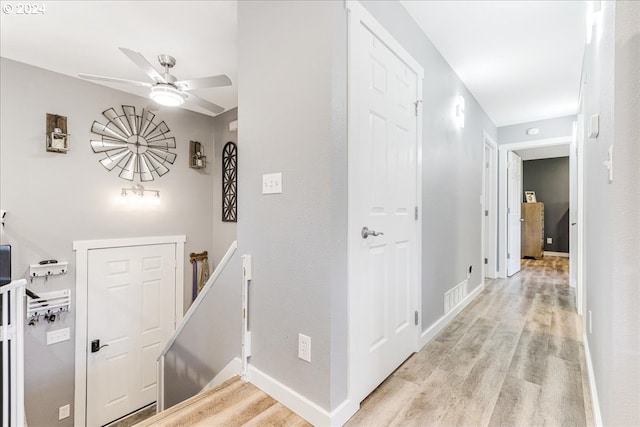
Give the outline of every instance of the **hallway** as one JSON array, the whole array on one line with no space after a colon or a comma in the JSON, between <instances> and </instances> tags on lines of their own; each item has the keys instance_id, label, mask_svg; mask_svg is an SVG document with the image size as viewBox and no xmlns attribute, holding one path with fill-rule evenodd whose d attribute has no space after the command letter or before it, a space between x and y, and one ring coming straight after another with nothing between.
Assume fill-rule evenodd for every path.
<instances>
[{"instance_id":1,"label":"hallway","mask_svg":"<svg viewBox=\"0 0 640 427\"><path fill-rule=\"evenodd\" d=\"M589 426L593 425L591 401L582 345L573 299L574 292L568 286L568 258L548 257L543 260L523 260L523 271L510 278L487 281L486 289L431 342L408 360L364 401L359 412L348 422L347 426L499 426Z\"/></svg>"}]
</instances>

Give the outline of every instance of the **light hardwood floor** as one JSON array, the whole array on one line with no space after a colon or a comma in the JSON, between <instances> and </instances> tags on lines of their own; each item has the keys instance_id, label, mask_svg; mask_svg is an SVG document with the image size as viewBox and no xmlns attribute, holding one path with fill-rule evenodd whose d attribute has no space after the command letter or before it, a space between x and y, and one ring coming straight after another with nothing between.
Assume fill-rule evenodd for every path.
<instances>
[{"instance_id":1,"label":"light hardwood floor","mask_svg":"<svg viewBox=\"0 0 640 427\"><path fill-rule=\"evenodd\" d=\"M523 260L523 270L512 278L488 281L485 290L431 342L402 365L363 402L360 410L346 425L353 426L593 426L592 410L580 333L575 310L573 293L568 284L568 258L546 257L540 260Z\"/></svg>"},{"instance_id":2,"label":"light hardwood floor","mask_svg":"<svg viewBox=\"0 0 640 427\"><path fill-rule=\"evenodd\" d=\"M573 294L568 285L568 258L546 257L541 260L523 260L523 270L512 278L489 281L485 290L431 342L411 357L378 387L362 404L360 411L349 420L347 426L592 426L592 410L583 352L573 300ZM309 426L306 422L258 389L235 378L216 389L192 398L137 425L139 426Z\"/></svg>"}]
</instances>

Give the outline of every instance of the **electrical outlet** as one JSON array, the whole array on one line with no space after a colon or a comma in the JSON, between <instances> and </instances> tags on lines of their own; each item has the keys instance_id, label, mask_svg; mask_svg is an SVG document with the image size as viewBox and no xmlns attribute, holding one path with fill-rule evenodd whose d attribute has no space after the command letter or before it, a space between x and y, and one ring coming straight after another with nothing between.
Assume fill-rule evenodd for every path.
<instances>
[{"instance_id":1,"label":"electrical outlet","mask_svg":"<svg viewBox=\"0 0 640 427\"><path fill-rule=\"evenodd\" d=\"M47 345L50 345L61 342L66 341L70 339L70 328L64 328L58 330L47 332Z\"/></svg>"},{"instance_id":2,"label":"electrical outlet","mask_svg":"<svg viewBox=\"0 0 640 427\"><path fill-rule=\"evenodd\" d=\"M548 244L552 244L553 242L553 238L549 237L546 238L546 243Z\"/></svg>"},{"instance_id":3,"label":"electrical outlet","mask_svg":"<svg viewBox=\"0 0 640 427\"><path fill-rule=\"evenodd\" d=\"M59 407L59 420L61 420L69 417L70 415L70 404L66 404L66 405Z\"/></svg>"},{"instance_id":4,"label":"electrical outlet","mask_svg":"<svg viewBox=\"0 0 640 427\"><path fill-rule=\"evenodd\" d=\"M308 336L301 334L298 335L299 340L298 345L298 358L310 362L311 360L311 340Z\"/></svg>"}]
</instances>

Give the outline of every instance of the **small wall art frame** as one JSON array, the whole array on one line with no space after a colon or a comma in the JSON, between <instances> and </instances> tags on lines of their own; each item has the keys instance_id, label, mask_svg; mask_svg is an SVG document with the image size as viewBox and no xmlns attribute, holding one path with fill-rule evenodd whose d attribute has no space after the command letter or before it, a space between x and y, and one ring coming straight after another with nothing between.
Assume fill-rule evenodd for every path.
<instances>
[{"instance_id":1,"label":"small wall art frame","mask_svg":"<svg viewBox=\"0 0 640 427\"><path fill-rule=\"evenodd\" d=\"M534 191L525 191L525 199L527 203L535 203L537 202L536 195Z\"/></svg>"}]
</instances>

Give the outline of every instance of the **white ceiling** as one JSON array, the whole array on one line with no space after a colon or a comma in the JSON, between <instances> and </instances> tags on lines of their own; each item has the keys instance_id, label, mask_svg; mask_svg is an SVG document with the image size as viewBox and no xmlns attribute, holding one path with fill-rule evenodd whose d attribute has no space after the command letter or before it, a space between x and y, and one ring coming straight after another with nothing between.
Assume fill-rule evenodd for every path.
<instances>
[{"instance_id":1,"label":"white ceiling","mask_svg":"<svg viewBox=\"0 0 640 427\"><path fill-rule=\"evenodd\" d=\"M578 93L586 34L586 2L577 0L533 1L434 1L405 0L401 2L448 62L497 126L502 126L575 114L577 110Z\"/></svg>"},{"instance_id":2,"label":"white ceiling","mask_svg":"<svg viewBox=\"0 0 640 427\"><path fill-rule=\"evenodd\" d=\"M36 2L46 6L45 14L36 15L0 14L0 56L76 77L80 73L93 74L142 81L151 80L117 48L124 47L139 52L160 71L157 54L168 54L176 58L176 65L170 72L180 80L226 74L232 81L232 87L193 90L194 94L229 109L237 106L237 2L219 1L57 1ZM144 88L104 83L104 85L142 96L148 96L148 89ZM208 111L185 104L185 108L211 115Z\"/></svg>"},{"instance_id":3,"label":"white ceiling","mask_svg":"<svg viewBox=\"0 0 640 427\"><path fill-rule=\"evenodd\" d=\"M233 83L232 87L195 90L195 94L229 109L237 106L237 2L217 1L45 1L46 13L37 15L0 14L0 56L72 76L84 73L147 81L147 76L116 48L125 47L141 52L155 67L159 53L171 54L178 61L171 73L181 80L227 73ZM426 1L408 0L402 2L471 91L497 126L575 114L585 34L585 1ZM108 86L144 96L149 89L104 83ZM199 107L186 107L210 115Z\"/></svg>"}]
</instances>

